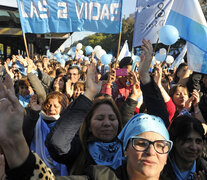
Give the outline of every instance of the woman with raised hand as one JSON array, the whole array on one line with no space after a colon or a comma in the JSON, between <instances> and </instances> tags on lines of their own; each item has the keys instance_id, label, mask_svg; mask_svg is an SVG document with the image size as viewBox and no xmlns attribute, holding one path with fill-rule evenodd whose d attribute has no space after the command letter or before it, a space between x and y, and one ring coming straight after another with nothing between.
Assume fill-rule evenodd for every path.
<instances>
[{"instance_id":1,"label":"woman with raised hand","mask_svg":"<svg viewBox=\"0 0 207 180\"><path fill-rule=\"evenodd\" d=\"M55 178L51 171L38 156L37 154L33 154L29 149L24 138L22 131L22 126L24 111L14 94L12 83L11 84L7 78L5 83L0 82L0 111L1 115L0 122L0 145L3 150L8 166L6 170L7 178L9 179L59 179L78 180L95 179L102 180L100 179L121 180L144 179L151 179L158 180L161 172L167 160L167 154L171 151L172 143L169 139L169 135L164 123L161 118L155 116L144 114L138 114L129 121L121 132L118 137L123 143L123 148L126 156L125 163L118 169L114 171L107 167L103 166L93 166L89 167L87 176L77 176L59 177ZM4 85L8 88L7 89L3 87Z\"/></svg>"}]
</instances>

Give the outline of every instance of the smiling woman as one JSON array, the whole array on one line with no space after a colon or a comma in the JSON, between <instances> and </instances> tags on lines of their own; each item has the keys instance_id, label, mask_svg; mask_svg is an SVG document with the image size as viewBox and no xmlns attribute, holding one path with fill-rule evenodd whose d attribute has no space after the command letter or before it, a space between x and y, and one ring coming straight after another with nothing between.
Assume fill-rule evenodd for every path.
<instances>
[{"instance_id":1,"label":"smiling woman","mask_svg":"<svg viewBox=\"0 0 207 180\"><path fill-rule=\"evenodd\" d=\"M168 159L167 165L165 167L161 176L161 179L165 180L167 179L172 180L176 179L180 180L185 179L196 179L199 175L201 180L206 179L207 171L207 162L201 157L202 151L204 144L204 130L201 123L198 119L186 115L184 116L180 116L174 120L169 130L170 135L172 140L174 144L173 148Z\"/></svg>"}]
</instances>

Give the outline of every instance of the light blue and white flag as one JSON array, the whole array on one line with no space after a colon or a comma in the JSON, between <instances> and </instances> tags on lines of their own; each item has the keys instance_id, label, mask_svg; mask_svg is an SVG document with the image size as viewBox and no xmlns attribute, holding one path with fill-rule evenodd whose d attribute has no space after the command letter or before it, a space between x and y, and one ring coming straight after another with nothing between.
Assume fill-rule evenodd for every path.
<instances>
[{"instance_id":1,"label":"light blue and white flag","mask_svg":"<svg viewBox=\"0 0 207 180\"><path fill-rule=\"evenodd\" d=\"M173 69L171 68L177 67L182 63L184 62L183 59L187 51L187 44L185 44L182 50L171 66L170 68Z\"/></svg>"},{"instance_id":2,"label":"light blue and white flag","mask_svg":"<svg viewBox=\"0 0 207 180\"><path fill-rule=\"evenodd\" d=\"M206 47L207 39L207 24L203 13L200 4L198 0L174 0L174 2L168 17L166 24L175 26L178 30L181 38L185 39L187 42L187 59L189 68L194 71L203 73L207 74L207 45Z\"/></svg>"},{"instance_id":3,"label":"light blue and white flag","mask_svg":"<svg viewBox=\"0 0 207 180\"><path fill-rule=\"evenodd\" d=\"M89 31L103 33L121 33L122 17L122 0L73 0L17 0L19 10L20 18L22 29L24 33L37 33L37 34L54 32L55 33L64 33L80 31Z\"/></svg>"},{"instance_id":4,"label":"light blue and white flag","mask_svg":"<svg viewBox=\"0 0 207 180\"><path fill-rule=\"evenodd\" d=\"M127 40L126 40L122 48L118 58L118 61L120 61L125 57L130 57L131 55L131 53L130 53L128 45Z\"/></svg>"},{"instance_id":5,"label":"light blue and white flag","mask_svg":"<svg viewBox=\"0 0 207 180\"><path fill-rule=\"evenodd\" d=\"M143 44L142 39L144 38L151 41L152 43L156 43L158 39L158 33L161 27L164 25L167 18L170 10L172 6L174 0L137 0L136 7L136 13L134 29L133 42L133 47L139 46Z\"/></svg>"}]
</instances>

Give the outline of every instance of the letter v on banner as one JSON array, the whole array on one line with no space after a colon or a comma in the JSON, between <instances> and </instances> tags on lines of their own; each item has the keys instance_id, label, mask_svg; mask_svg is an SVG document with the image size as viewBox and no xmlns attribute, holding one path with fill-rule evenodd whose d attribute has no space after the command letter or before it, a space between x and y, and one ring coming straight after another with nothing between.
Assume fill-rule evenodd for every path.
<instances>
[{"instance_id":1,"label":"letter v on banner","mask_svg":"<svg viewBox=\"0 0 207 180\"><path fill-rule=\"evenodd\" d=\"M178 30L181 38L185 39L187 42L187 59L189 68L194 71L203 73L207 74L207 48L206 44L207 40L207 24L203 13L200 4L198 0L174 0L174 2L166 23L167 24L175 26Z\"/></svg>"},{"instance_id":2,"label":"letter v on banner","mask_svg":"<svg viewBox=\"0 0 207 180\"><path fill-rule=\"evenodd\" d=\"M133 47L134 47L142 45L142 39L144 38L151 41L152 43L156 43L158 38L158 33L160 29L165 23L173 3L173 0L137 0L136 5L136 13L134 29L133 42Z\"/></svg>"}]
</instances>

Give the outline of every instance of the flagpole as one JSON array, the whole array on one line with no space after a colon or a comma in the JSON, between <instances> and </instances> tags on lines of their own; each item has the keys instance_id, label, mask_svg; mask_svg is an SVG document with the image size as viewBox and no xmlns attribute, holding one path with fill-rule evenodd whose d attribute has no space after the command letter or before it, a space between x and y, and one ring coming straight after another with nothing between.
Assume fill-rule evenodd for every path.
<instances>
[{"instance_id":1,"label":"flagpole","mask_svg":"<svg viewBox=\"0 0 207 180\"><path fill-rule=\"evenodd\" d=\"M115 64L115 67L117 67L119 54L121 42L122 34L120 31L119 36L118 47L117 56Z\"/></svg>"},{"instance_id":2,"label":"flagpole","mask_svg":"<svg viewBox=\"0 0 207 180\"><path fill-rule=\"evenodd\" d=\"M25 33L23 33L23 37L26 51L28 59L29 58L31 58L29 56L27 44Z\"/></svg>"},{"instance_id":3,"label":"flagpole","mask_svg":"<svg viewBox=\"0 0 207 180\"><path fill-rule=\"evenodd\" d=\"M154 50L153 55L154 56L159 42L159 36L156 42Z\"/></svg>"}]
</instances>

